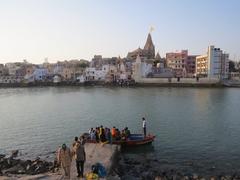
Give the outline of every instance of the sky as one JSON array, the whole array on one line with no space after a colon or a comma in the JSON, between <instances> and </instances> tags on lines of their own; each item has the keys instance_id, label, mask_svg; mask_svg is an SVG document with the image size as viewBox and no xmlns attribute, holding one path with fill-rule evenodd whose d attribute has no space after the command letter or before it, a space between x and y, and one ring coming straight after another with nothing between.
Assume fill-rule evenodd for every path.
<instances>
[{"instance_id":1,"label":"sky","mask_svg":"<svg viewBox=\"0 0 240 180\"><path fill-rule=\"evenodd\" d=\"M101 55L104 57L114 57L118 56L125 57L128 52L144 46L148 34L151 26L155 28L152 34L153 42L155 45L155 49L163 58L167 52L173 52L188 49L190 54L206 54L207 46L214 45L222 49L230 54L230 58L234 60L240 60L240 0L132 0L0 0L0 63L13 62L26 60L32 63L42 63L46 57L49 62L74 59L82 59L91 60L94 55Z\"/></svg>"}]
</instances>

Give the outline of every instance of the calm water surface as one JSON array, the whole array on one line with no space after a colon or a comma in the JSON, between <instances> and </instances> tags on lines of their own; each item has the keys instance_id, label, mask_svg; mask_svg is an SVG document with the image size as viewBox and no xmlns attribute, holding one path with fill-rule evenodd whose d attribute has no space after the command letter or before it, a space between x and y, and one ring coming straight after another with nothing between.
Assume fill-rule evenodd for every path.
<instances>
[{"instance_id":1,"label":"calm water surface","mask_svg":"<svg viewBox=\"0 0 240 180\"><path fill-rule=\"evenodd\" d=\"M240 170L240 89L176 88L106 88L60 87L58 88L29 88L7 89L0 89L0 153L6 153L14 149L20 149L23 157L29 158L33 158L37 156L48 157L60 144L65 143L70 144L73 137L86 131L91 127L102 125L110 127L115 126L122 128L128 126L132 132L141 132L141 117L145 116L147 120L148 131L157 135L156 141L150 146L134 150L130 150L125 153L130 154L149 157L156 157L164 168L172 168L197 172L211 172L209 171L229 173Z\"/></svg>"}]
</instances>

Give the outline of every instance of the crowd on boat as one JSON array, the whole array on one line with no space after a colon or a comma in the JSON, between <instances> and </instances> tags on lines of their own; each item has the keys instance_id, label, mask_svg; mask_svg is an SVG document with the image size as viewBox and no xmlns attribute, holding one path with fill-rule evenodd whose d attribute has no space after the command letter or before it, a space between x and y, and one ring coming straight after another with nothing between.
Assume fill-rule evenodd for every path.
<instances>
[{"instance_id":1,"label":"crowd on boat","mask_svg":"<svg viewBox=\"0 0 240 180\"><path fill-rule=\"evenodd\" d=\"M98 142L109 142L111 143L113 141L127 140L130 136L131 134L130 130L126 127L120 131L119 129L114 126L113 125L112 129L111 129L107 127L103 127L101 124L101 126L94 128L96 129L92 128L88 131L90 140Z\"/></svg>"}]
</instances>

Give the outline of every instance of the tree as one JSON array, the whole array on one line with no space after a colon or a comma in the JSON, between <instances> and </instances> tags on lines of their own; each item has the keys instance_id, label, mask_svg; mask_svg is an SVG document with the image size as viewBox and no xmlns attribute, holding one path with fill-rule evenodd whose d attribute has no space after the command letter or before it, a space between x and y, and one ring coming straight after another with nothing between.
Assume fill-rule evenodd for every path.
<instances>
[{"instance_id":1,"label":"tree","mask_svg":"<svg viewBox=\"0 0 240 180\"><path fill-rule=\"evenodd\" d=\"M237 70L235 67L235 62L230 60L229 63L229 72L236 72Z\"/></svg>"}]
</instances>

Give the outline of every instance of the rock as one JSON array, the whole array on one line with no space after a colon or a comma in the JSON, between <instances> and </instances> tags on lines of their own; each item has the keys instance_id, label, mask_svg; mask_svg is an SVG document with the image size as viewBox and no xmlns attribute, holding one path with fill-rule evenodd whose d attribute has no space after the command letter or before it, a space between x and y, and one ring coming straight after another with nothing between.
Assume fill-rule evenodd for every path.
<instances>
[{"instance_id":1,"label":"rock","mask_svg":"<svg viewBox=\"0 0 240 180\"><path fill-rule=\"evenodd\" d=\"M9 157L16 158L18 156L19 150L14 150L11 152L11 156Z\"/></svg>"},{"instance_id":2,"label":"rock","mask_svg":"<svg viewBox=\"0 0 240 180\"><path fill-rule=\"evenodd\" d=\"M192 176L194 180L197 180L198 179L198 175L197 174L193 174L193 176Z\"/></svg>"},{"instance_id":3,"label":"rock","mask_svg":"<svg viewBox=\"0 0 240 180\"><path fill-rule=\"evenodd\" d=\"M2 154L0 154L0 159L2 159L6 157L6 155Z\"/></svg>"},{"instance_id":4,"label":"rock","mask_svg":"<svg viewBox=\"0 0 240 180\"><path fill-rule=\"evenodd\" d=\"M142 180L150 180L154 179L154 176L152 172L144 172L141 174Z\"/></svg>"},{"instance_id":5,"label":"rock","mask_svg":"<svg viewBox=\"0 0 240 180\"><path fill-rule=\"evenodd\" d=\"M137 165L142 164L138 161L132 161L131 163L134 165Z\"/></svg>"},{"instance_id":6,"label":"rock","mask_svg":"<svg viewBox=\"0 0 240 180\"><path fill-rule=\"evenodd\" d=\"M154 180L162 180L161 176L156 176Z\"/></svg>"},{"instance_id":7,"label":"rock","mask_svg":"<svg viewBox=\"0 0 240 180\"><path fill-rule=\"evenodd\" d=\"M191 166L193 166L193 162L189 161L190 162L186 162L186 165Z\"/></svg>"},{"instance_id":8,"label":"rock","mask_svg":"<svg viewBox=\"0 0 240 180\"><path fill-rule=\"evenodd\" d=\"M107 177L106 180L121 180L121 178L119 176L115 175L116 176L111 175Z\"/></svg>"},{"instance_id":9,"label":"rock","mask_svg":"<svg viewBox=\"0 0 240 180\"><path fill-rule=\"evenodd\" d=\"M217 180L217 178L212 176L211 178L210 176L210 180Z\"/></svg>"},{"instance_id":10,"label":"rock","mask_svg":"<svg viewBox=\"0 0 240 180\"><path fill-rule=\"evenodd\" d=\"M121 180L140 180L140 179L130 175L125 175L121 177Z\"/></svg>"},{"instance_id":11,"label":"rock","mask_svg":"<svg viewBox=\"0 0 240 180\"><path fill-rule=\"evenodd\" d=\"M11 167L16 165L20 163L21 160L17 159L12 159L14 158L10 157L6 159L9 166L11 166Z\"/></svg>"},{"instance_id":12,"label":"rock","mask_svg":"<svg viewBox=\"0 0 240 180\"><path fill-rule=\"evenodd\" d=\"M217 168L214 166L213 166L208 170L213 171Z\"/></svg>"},{"instance_id":13,"label":"rock","mask_svg":"<svg viewBox=\"0 0 240 180\"><path fill-rule=\"evenodd\" d=\"M225 176L226 180L231 180L233 178L231 177L233 176L227 175Z\"/></svg>"},{"instance_id":14,"label":"rock","mask_svg":"<svg viewBox=\"0 0 240 180\"><path fill-rule=\"evenodd\" d=\"M18 164L10 168L3 171L3 174L24 174L25 172L24 166L23 168L20 164Z\"/></svg>"}]
</instances>

